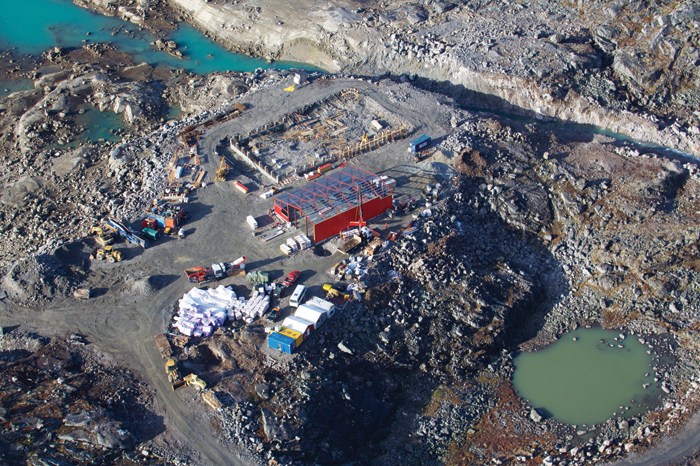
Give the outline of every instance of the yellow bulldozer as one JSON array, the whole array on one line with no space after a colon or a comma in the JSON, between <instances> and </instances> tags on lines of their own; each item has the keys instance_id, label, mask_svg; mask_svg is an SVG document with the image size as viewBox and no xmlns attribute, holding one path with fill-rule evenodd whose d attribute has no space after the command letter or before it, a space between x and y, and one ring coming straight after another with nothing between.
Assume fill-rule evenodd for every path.
<instances>
[{"instance_id":1,"label":"yellow bulldozer","mask_svg":"<svg viewBox=\"0 0 700 466\"><path fill-rule=\"evenodd\" d=\"M95 253L90 256L90 259L96 259L100 261L107 259L110 263L119 262L123 259L123 254L121 251L113 249L112 245L106 245L103 249L98 249Z\"/></svg>"},{"instance_id":2,"label":"yellow bulldozer","mask_svg":"<svg viewBox=\"0 0 700 466\"><path fill-rule=\"evenodd\" d=\"M88 232L88 236L96 235L95 239L103 248L114 243L114 239L113 235L109 232L105 232L100 226L92 226Z\"/></svg>"}]
</instances>

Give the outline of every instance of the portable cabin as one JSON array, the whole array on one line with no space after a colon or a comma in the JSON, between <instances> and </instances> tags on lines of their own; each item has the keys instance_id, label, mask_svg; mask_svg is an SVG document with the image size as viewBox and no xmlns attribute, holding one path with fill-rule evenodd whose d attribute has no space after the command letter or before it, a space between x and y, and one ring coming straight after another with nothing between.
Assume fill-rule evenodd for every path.
<instances>
[{"instance_id":1,"label":"portable cabin","mask_svg":"<svg viewBox=\"0 0 700 466\"><path fill-rule=\"evenodd\" d=\"M429 146L431 142L431 138L424 134L419 137L413 140L409 144L409 150L414 153L419 152Z\"/></svg>"},{"instance_id":2,"label":"portable cabin","mask_svg":"<svg viewBox=\"0 0 700 466\"><path fill-rule=\"evenodd\" d=\"M314 330L314 324L311 322L301 318L291 316L286 318L282 323L282 327L285 327L296 331L302 334L304 341Z\"/></svg>"},{"instance_id":3,"label":"portable cabin","mask_svg":"<svg viewBox=\"0 0 700 466\"><path fill-rule=\"evenodd\" d=\"M276 332L286 336L287 336L295 340L295 345L297 348L300 346L304 339L303 335L301 333L289 328L283 327L282 328Z\"/></svg>"},{"instance_id":4,"label":"portable cabin","mask_svg":"<svg viewBox=\"0 0 700 466\"><path fill-rule=\"evenodd\" d=\"M317 297L313 297L305 304L317 308L323 311L327 314L327 319L333 316L337 307L331 302Z\"/></svg>"},{"instance_id":5,"label":"portable cabin","mask_svg":"<svg viewBox=\"0 0 700 466\"><path fill-rule=\"evenodd\" d=\"M296 344L294 339L288 336L281 334L277 332L272 332L268 337L268 346L273 349L275 349L288 354L292 354L296 348Z\"/></svg>"},{"instance_id":6,"label":"portable cabin","mask_svg":"<svg viewBox=\"0 0 700 466\"><path fill-rule=\"evenodd\" d=\"M329 317L324 311L320 309L306 304L301 304L294 314L294 317L300 318L308 321L313 323L315 329L318 329L323 322Z\"/></svg>"}]
</instances>

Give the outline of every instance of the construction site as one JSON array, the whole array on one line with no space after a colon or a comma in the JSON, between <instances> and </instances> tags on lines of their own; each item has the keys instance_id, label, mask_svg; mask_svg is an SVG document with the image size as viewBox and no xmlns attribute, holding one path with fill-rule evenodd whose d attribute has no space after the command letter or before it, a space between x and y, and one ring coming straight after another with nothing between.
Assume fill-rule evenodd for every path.
<instances>
[{"instance_id":1,"label":"construction site","mask_svg":"<svg viewBox=\"0 0 700 466\"><path fill-rule=\"evenodd\" d=\"M570 464L585 464L589 457L608 462L631 444L634 448L645 449L649 436L600 425L584 435L552 418L534 421L529 405L515 394L510 384L513 352L544 345L562 331L564 319L543 323L552 307L559 305L543 296L563 296L573 286L554 259L562 230L608 210L591 210L589 215L561 193L576 192L577 200L619 195L597 185L569 184L563 162L540 155L541 150L576 157L580 150L576 136L562 131L558 139L535 131L533 126L455 109L454 101L413 88L408 83L314 75L303 79L291 72L204 114L168 123L147 137L124 143L110 155L109 165L123 175L142 166L142 178L129 182L140 187L86 226L83 238L63 244L51 254L56 274L29 283L32 266L19 264L4 282L9 297L20 302L22 288L34 290L48 304L36 315L34 327L58 335L67 332L77 336L68 343L94 345L109 353L145 383L140 406L163 417L151 432L145 426L138 429L131 418L120 426L137 429L127 443L151 464L481 464L493 462L538 464L546 457L576 451ZM87 425L78 434L51 429L86 443L104 437L100 425L110 422L99 409L99 400L88 398L95 418L106 419L103 424ZM671 391L682 369L671 369L673 357L657 356L653 374ZM597 138L588 147L607 161L624 158ZM668 338L628 321L630 328L661 348ZM74 462L78 456L45 442L52 458ZM596 171L578 160L566 166L580 178ZM600 318L604 326L620 321L612 303ZM637 176L670 170L650 159ZM615 289L605 299L628 303L625 292ZM640 425L667 426L654 417L632 420ZM596 324L596 316L569 317L575 323ZM54 372L70 382L77 369ZM508 424L491 421L507 411ZM22 326L18 317L5 316L7 323ZM572 314L591 305L571 304ZM89 379L79 378L87 397ZM603 298L577 297L589 304ZM524 435L511 436L511 427Z\"/></svg>"}]
</instances>

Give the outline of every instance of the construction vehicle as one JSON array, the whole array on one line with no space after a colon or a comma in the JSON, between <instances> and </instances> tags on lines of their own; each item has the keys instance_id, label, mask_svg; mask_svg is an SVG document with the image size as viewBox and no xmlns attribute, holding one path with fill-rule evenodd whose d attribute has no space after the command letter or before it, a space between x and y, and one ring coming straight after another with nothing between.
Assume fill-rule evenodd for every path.
<instances>
[{"instance_id":1,"label":"construction vehicle","mask_svg":"<svg viewBox=\"0 0 700 466\"><path fill-rule=\"evenodd\" d=\"M185 385L186 382L180 378L180 375L178 370L177 361L171 358L166 361L165 366L165 371L167 375L168 379L172 386L172 389L175 390Z\"/></svg>"},{"instance_id":2,"label":"construction vehicle","mask_svg":"<svg viewBox=\"0 0 700 466\"><path fill-rule=\"evenodd\" d=\"M123 253L118 250L114 250L112 245L107 245L102 249L98 249L95 253L90 256L91 259L95 259L101 261L107 259L110 263L119 262L123 259Z\"/></svg>"},{"instance_id":3,"label":"construction vehicle","mask_svg":"<svg viewBox=\"0 0 700 466\"><path fill-rule=\"evenodd\" d=\"M216 279L213 271L211 268L198 266L191 268L187 269L186 268L184 272L190 282L194 283L200 286Z\"/></svg>"},{"instance_id":4,"label":"construction vehicle","mask_svg":"<svg viewBox=\"0 0 700 466\"><path fill-rule=\"evenodd\" d=\"M139 245L144 248L148 248L148 241L142 237L133 230L120 222L106 217L102 219L101 224L104 229L110 230L120 235L128 241Z\"/></svg>"},{"instance_id":5,"label":"construction vehicle","mask_svg":"<svg viewBox=\"0 0 700 466\"><path fill-rule=\"evenodd\" d=\"M210 267L195 267L185 270L185 273L189 281L198 285L201 285L217 279L222 279L229 276L232 276L237 268L243 268L243 265L247 260L245 256L241 256L240 258L234 261L211 264L213 265Z\"/></svg>"},{"instance_id":6,"label":"construction vehicle","mask_svg":"<svg viewBox=\"0 0 700 466\"><path fill-rule=\"evenodd\" d=\"M170 358L172 355L172 348L169 342L165 333L154 335L154 339L159 350L162 358Z\"/></svg>"},{"instance_id":7,"label":"construction vehicle","mask_svg":"<svg viewBox=\"0 0 700 466\"><path fill-rule=\"evenodd\" d=\"M225 159L222 155L221 160L220 167L218 168L216 172L216 176L213 181L226 181L226 176L228 173L229 167Z\"/></svg>"},{"instance_id":8,"label":"construction vehicle","mask_svg":"<svg viewBox=\"0 0 700 466\"><path fill-rule=\"evenodd\" d=\"M110 245L114 243L114 238L112 234L104 231L100 226L94 226L88 231L88 235L96 235L96 241L103 247Z\"/></svg>"},{"instance_id":9,"label":"construction vehicle","mask_svg":"<svg viewBox=\"0 0 700 466\"><path fill-rule=\"evenodd\" d=\"M348 294L343 293L340 291L332 287L332 285L328 284L324 284L323 286L323 290L327 292L326 297L327 299L338 298L336 297L341 297L346 300L349 299L350 295Z\"/></svg>"},{"instance_id":10,"label":"construction vehicle","mask_svg":"<svg viewBox=\"0 0 700 466\"><path fill-rule=\"evenodd\" d=\"M184 383L189 386L194 386L200 390L204 390L206 387L206 382L205 382L195 374L189 374L183 378Z\"/></svg>"}]
</instances>

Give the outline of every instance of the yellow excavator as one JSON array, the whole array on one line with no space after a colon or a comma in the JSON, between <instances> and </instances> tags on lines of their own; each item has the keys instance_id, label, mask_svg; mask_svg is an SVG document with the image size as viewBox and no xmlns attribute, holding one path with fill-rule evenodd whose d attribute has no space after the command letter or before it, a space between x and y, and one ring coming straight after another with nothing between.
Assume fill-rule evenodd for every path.
<instances>
[{"instance_id":1,"label":"yellow excavator","mask_svg":"<svg viewBox=\"0 0 700 466\"><path fill-rule=\"evenodd\" d=\"M335 298L341 296L346 300L349 299L349 294L343 293L342 293L338 290L332 287L332 285L328 284L324 284L323 286L323 290L327 292L326 297L330 299L331 298Z\"/></svg>"},{"instance_id":2,"label":"yellow excavator","mask_svg":"<svg viewBox=\"0 0 700 466\"><path fill-rule=\"evenodd\" d=\"M113 235L109 232L105 232L100 226L94 226L88 231L88 235L96 235L96 240L103 248L114 243L114 239Z\"/></svg>"},{"instance_id":3,"label":"yellow excavator","mask_svg":"<svg viewBox=\"0 0 700 466\"><path fill-rule=\"evenodd\" d=\"M97 250L94 254L89 257L92 259L96 259L100 261L107 259L110 263L119 262L123 259L123 254L121 251L113 249L112 245L107 245L103 248Z\"/></svg>"}]
</instances>

